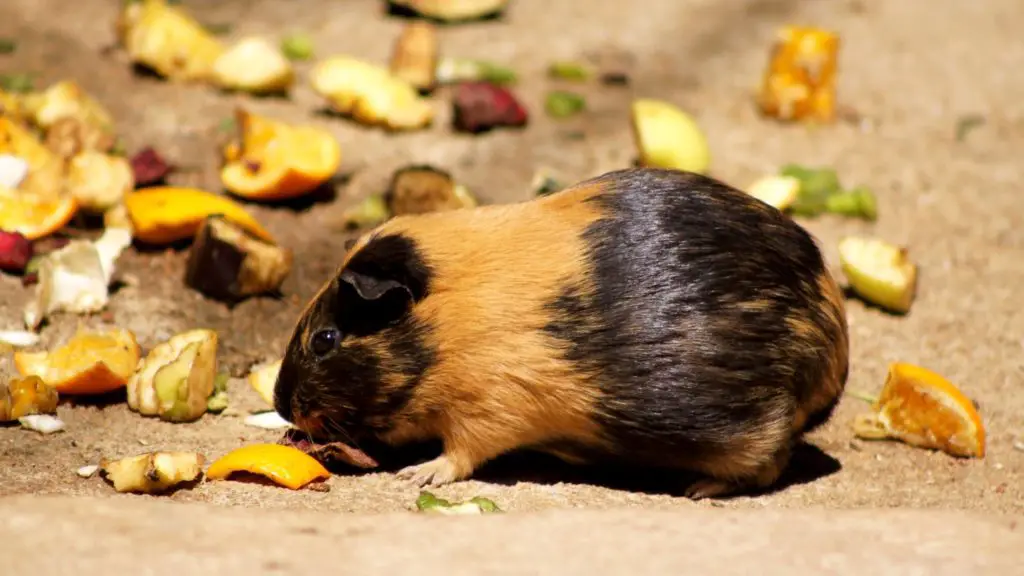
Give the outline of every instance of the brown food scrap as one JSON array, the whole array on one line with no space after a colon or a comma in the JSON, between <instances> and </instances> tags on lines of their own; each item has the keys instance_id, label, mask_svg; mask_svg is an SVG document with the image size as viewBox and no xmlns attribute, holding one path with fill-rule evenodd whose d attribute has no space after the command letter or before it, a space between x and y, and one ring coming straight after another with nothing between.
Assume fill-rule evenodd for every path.
<instances>
[{"instance_id":1,"label":"brown food scrap","mask_svg":"<svg viewBox=\"0 0 1024 576\"><path fill-rule=\"evenodd\" d=\"M838 35L829 31L791 26L782 29L771 54L758 99L760 108L764 115L786 121L803 120L834 121L836 114L835 81L839 43Z\"/></svg>"},{"instance_id":2,"label":"brown food scrap","mask_svg":"<svg viewBox=\"0 0 1024 576\"><path fill-rule=\"evenodd\" d=\"M464 204L456 193L456 183L448 172L428 165L411 165L396 171L386 192L384 198L390 212L394 216L406 214L417 214L462 208Z\"/></svg>"},{"instance_id":3,"label":"brown food scrap","mask_svg":"<svg viewBox=\"0 0 1024 576\"><path fill-rule=\"evenodd\" d=\"M137 187L151 186L163 183L166 177L173 169L152 147L146 147L132 157L130 161L135 181Z\"/></svg>"},{"instance_id":4,"label":"brown food scrap","mask_svg":"<svg viewBox=\"0 0 1024 576\"><path fill-rule=\"evenodd\" d=\"M498 127L522 127L528 123L528 114L525 108L508 89L486 82L467 82L459 85L453 99L453 127L458 131L473 133L485 132Z\"/></svg>"},{"instance_id":5,"label":"brown food scrap","mask_svg":"<svg viewBox=\"0 0 1024 576\"><path fill-rule=\"evenodd\" d=\"M379 466L378 462L359 449L340 442L316 443L307 434L295 429L289 429L277 443L298 449L322 462L330 460L341 462L362 469L371 469Z\"/></svg>"},{"instance_id":6,"label":"brown food scrap","mask_svg":"<svg viewBox=\"0 0 1024 576\"><path fill-rule=\"evenodd\" d=\"M276 291L290 272L292 263L291 251L253 237L241 228L219 216L213 216L205 220L197 233L191 248L186 270L185 283L194 289L214 299L230 302L235 302L250 296Z\"/></svg>"},{"instance_id":7,"label":"brown food scrap","mask_svg":"<svg viewBox=\"0 0 1024 576\"><path fill-rule=\"evenodd\" d=\"M430 93L436 86L436 72L439 60L439 46L436 29L433 24L423 21L416 21L406 26L396 41L390 63L390 69L393 75L409 83L422 93Z\"/></svg>"},{"instance_id":8,"label":"brown food scrap","mask_svg":"<svg viewBox=\"0 0 1024 576\"><path fill-rule=\"evenodd\" d=\"M34 250L32 242L23 235L16 232L12 232L0 231L0 270L17 273L23 272L32 258Z\"/></svg>"},{"instance_id":9,"label":"brown food scrap","mask_svg":"<svg viewBox=\"0 0 1024 576\"><path fill-rule=\"evenodd\" d=\"M71 158L83 151L111 152L116 143L116 136L110 132L96 125L73 116L65 116L58 119L46 130L45 145L58 156L66 159Z\"/></svg>"}]
</instances>

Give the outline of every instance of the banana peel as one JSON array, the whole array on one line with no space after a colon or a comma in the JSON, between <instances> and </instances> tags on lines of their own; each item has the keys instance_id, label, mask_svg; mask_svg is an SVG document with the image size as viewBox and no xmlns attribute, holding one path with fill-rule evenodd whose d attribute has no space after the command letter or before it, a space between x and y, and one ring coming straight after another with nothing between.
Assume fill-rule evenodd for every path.
<instances>
[{"instance_id":1,"label":"banana peel","mask_svg":"<svg viewBox=\"0 0 1024 576\"><path fill-rule=\"evenodd\" d=\"M116 27L118 37L133 62L150 69L168 80L188 82L209 80L213 76L214 64L225 51L224 45L202 25L182 9L169 5L163 0L140 0L126 3L120 14Z\"/></svg>"}]
</instances>

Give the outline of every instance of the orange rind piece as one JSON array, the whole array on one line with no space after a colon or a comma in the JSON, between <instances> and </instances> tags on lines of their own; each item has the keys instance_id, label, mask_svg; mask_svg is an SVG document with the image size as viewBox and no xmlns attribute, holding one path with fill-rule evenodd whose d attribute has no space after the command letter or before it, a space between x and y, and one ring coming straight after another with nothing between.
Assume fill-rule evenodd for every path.
<instances>
[{"instance_id":1,"label":"orange rind piece","mask_svg":"<svg viewBox=\"0 0 1024 576\"><path fill-rule=\"evenodd\" d=\"M125 205L135 238L148 244L166 244L194 237L204 220L213 215L219 214L263 240L273 243L273 237L260 223L239 204L231 199L198 189L173 187L154 187L135 191L125 197Z\"/></svg>"},{"instance_id":2,"label":"orange rind piece","mask_svg":"<svg viewBox=\"0 0 1024 576\"><path fill-rule=\"evenodd\" d=\"M788 25L780 31L761 84L758 103L764 115L786 121L801 120L815 120L829 122L835 119L835 105L836 77L839 43L838 35L830 31Z\"/></svg>"},{"instance_id":3,"label":"orange rind piece","mask_svg":"<svg viewBox=\"0 0 1024 576\"><path fill-rule=\"evenodd\" d=\"M19 233L32 241L52 234L63 228L74 218L79 208L78 204L72 196L59 196L52 199L44 198L17 190L0 187L0 230Z\"/></svg>"},{"instance_id":4,"label":"orange rind piece","mask_svg":"<svg viewBox=\"0 0 1024 576\"><path fill-rule=\"evenodd\" d=\"M906 363L894 363L890 365L886 382L881 393L873 406L873 413L858 415L854 426L855 434L862 439L895 439L916 447L939 450L954 456L984 458L986 431L980 415L972 402L954 385L938 374L922 367Z\"/></svg>"},{"instance_id":5,"label":"orange rind piece","mask_svg":"<svg viewBox=\"0 0 1024 576\"><path fill-rule=\"evenodd\" d=\"M104 332L90 332L80 331L63 346L51 352L43 351L35 352L19 351L14 354L14 365L23 376L37 376L61 394L80 395L105 394L124 387L136 369L140 356L140 350L133 332L121 329L116 329Z\"/></svg>"},{"instance_id":6,"label":"orange rind piece","mask_svg":"<svg viewBox=\"0 0 1024 576\"><path fill-rule=\"evenodd\" d=\"M295 126L239 110L235 114L239 131L238 138L223 149L225 163L221 169L221 182L229 192L245 199L271 201L294 198L312 191L331 178L337 172L341 159L341 148L335 137L327 131L318 127L303 125Z\"/></svg>"},{"instance_id":7,"label":"orange rind piece","mask_svg":"<svg viewBox=\"0 0 1024 576\"><path fill-rule=\"evenodd\" d=\"M211 464L206 473L207 480L226 480L232 473L245 472L261 475L286 488L297 490L316 480L327 480L331 473L316 459L296 448L279 444L264 443L248 445L229 452Z\"/></svg>"}]
</instances>

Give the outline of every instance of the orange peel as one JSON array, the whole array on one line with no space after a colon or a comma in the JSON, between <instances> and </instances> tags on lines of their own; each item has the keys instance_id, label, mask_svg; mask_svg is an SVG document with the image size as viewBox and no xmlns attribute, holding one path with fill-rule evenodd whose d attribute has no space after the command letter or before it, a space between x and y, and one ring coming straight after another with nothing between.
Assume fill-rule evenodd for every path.
<instances>
[{"instance_id":1,"label":"orange peel","mask_svg":"<svg viewBox=\"0 0 1024 576\"><path fill-rule=\"evenodd\" d=\"M331 473L316 459L296 448L279 444L264 443L248 445L231 451L212 463L206 473L206 478L210 480L222 480L237 472L246 472L261 475L284 487L297 490L318 479L328 479Z\"/></svg>"},{"instance_id":2,"label":"orange peel","mask_svg":"<svg viewBox=\"0 0 1024 576\"><path fill-rule=\"evenodd\" d=\"M93 332L79 331L65 345L50 352L44 351L35 352L19 351L14 353L14 365L23 376L37 376L61 394L80 395L104 394L124 387L136 369L140 356L140 349L133 332L122 329L115 329L104 332Z\"/></svg>"},{"instance_id":3,"label":"orange peel","mask_svg":"<svg viewBox=\"0 0 1024 576\"><path fill-rule=\"evenodd\" d=\"M938 374L920 366L897 362L890 365L886 382L870 413L859 415L854 424L855 435L864 439L895 439L916 447L939 450L955 456L984 458L985 452L986 429L980 415L972 402L953 384Z\"/></svg>"},{"instance_id":4,"label":"orange peel","mask_svg":"<svg viewBox=\"0 0 1024 576\"><path fill-rule=\"evenodd\" d=\"M228 198L198 189L173 187L155 187L135 191L125 197L125 205L135 238L143 242L153 244L166 244L193 237L207 217L218 214L264 240L274 242L273 237L244 207Z\"/></svg>"},{"instance_id":5,"label":"orange peel","mask_svg":"<svg viewBox=\"0 0 1024 576\"><path fill-rule=\"evenodd\" d=\"M237 139L227 144L223 151L225 162L220 173L222 183L228 191L238 196L255 200L282 200L297 197L312 191L331 178L341 165L341 147L331 133L318 127L305 125L290 125L279 121L238 110L235 114L239 132Z\"/></svg>"},{"instance_id":6,"label":"orange peel","mask_svg":"<svg viewBox=\"0 0 1024 576\"><path fill-rule=\"evenodd\" d=\"M17 190L0 187L0 229L9 232L18 232L30 240L34 240L51 235L64 227L74 218L79 208L77 201L72 196L61 196L50 199Z\"/></svg>"}]
</instances>

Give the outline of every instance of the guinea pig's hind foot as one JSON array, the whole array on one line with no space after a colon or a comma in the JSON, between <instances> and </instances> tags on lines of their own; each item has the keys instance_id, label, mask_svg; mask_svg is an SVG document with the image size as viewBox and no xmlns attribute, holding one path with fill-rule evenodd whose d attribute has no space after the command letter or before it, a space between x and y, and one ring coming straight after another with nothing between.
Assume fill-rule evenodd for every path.
<instances>
[{"instance_id":1,"label":"guinea pig's hind foot","mask_svg":"<svg viewBox=\"0 0 1024 576\"><path fill-rule=\"evenodd\" d=\"M457 465L456 460L447 455L442 455L434 459L417 465L409 466L398 471L396 475L399 479L406 480L419 487L429 486L434 487L440 486L464 479L472 473L472 469L468 470Z\"/></svg>"},{"instance_id":2,"label":"guinea pig's hind foot","mask_svg":"<svg viewBox=\"0 0 1024 576\"><path fill-rule=\"evenodd\" d=\"M710 476L698 480L685 489L683 495L692 500L698 500L712 498L719 498L736 495L751 491L768 488L777 482L783 470L789 462L791 452L787 446L778 451L772 459L758 468L753 474L730 478L725 478Z\"/></svg>"}]
</instances>

